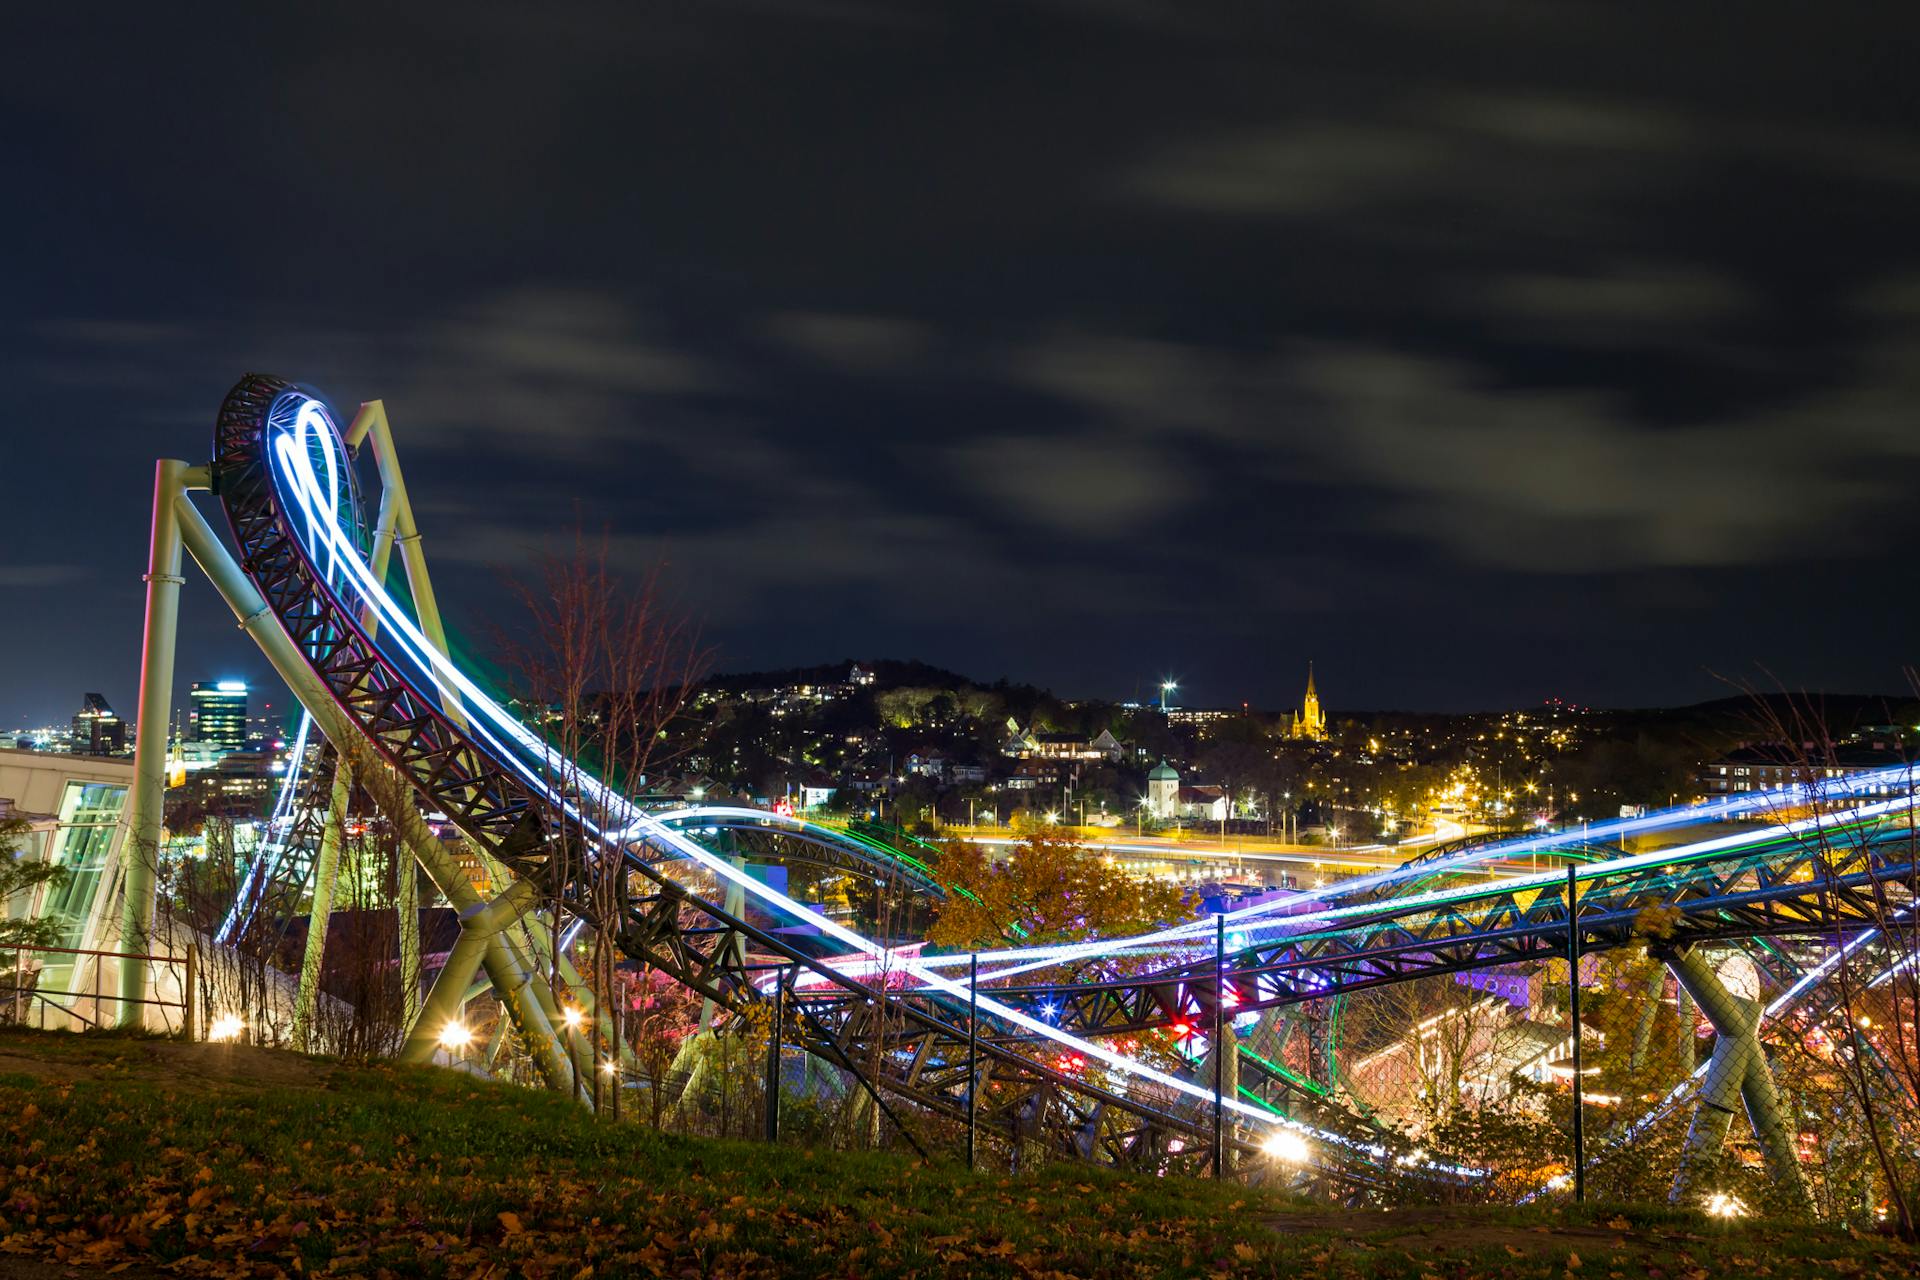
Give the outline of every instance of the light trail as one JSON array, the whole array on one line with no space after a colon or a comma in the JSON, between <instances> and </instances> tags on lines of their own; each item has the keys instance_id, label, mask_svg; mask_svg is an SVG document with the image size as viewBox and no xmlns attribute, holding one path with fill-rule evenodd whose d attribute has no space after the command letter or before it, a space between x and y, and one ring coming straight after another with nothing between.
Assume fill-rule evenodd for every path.
<instances>
[{"instance_id":1,"label":"light trail","mask_svg":"<svg viewBox=\"0 0 1920 1280\"><path fill-rule=\"evenodd\" d=\"M601 843L609 854L624 858L628 833L640 832L648 843L665 846L764 903L809 924L842 945L876 960L889 957L895 970L958 1002L969 999L968 985L847 929L689 840L577 767L565 777L597 806L592 815L548 779L554 752L434 647L413 620L375 578L339 522L334 500L344 466L338 432L320 402L300 392L287 392L268 414L267 467L288 516L298 513L310 556L318 546L327 556L328 573L317 585L344 606L344 592L351 592L365 608L341 611L342 620L377 617L383 650L393 641L409 664L436 689L444 706L449 694L459 695L469 728L495 760ZM1007 1024L1059 1044L1119 1072L1203 1102L1214 1102L1212 1091L1052 1025L985 995L972 996L978 1010ZM1309 1133L1322 1142L1372 1152L1365 1144L1282 1117L1229 1096L1221 1104L1246 1121ZM325 485L315 470L316 443L327 474ZM294 400L292 425L281 420L281 406ZM337 585L331 578L335 568L343 572Z\"/></svg>"},{"instance_id":2,"label":"light trail","mask_svg":"<svg viewBox=\"0 0 1920 1280\"><path fill-rule=\"evenodd\" d=\"M334 600L347 627L379 625L382 652L402 660L414 689L435 692L443 708L457 698L467 719L466 732L492 759L601 844L607 856L629 857L634 839L678 855L772 909L808 925L869 963L879 962L960 1004L972 996L981 1012L1010 1027L1057 1044L1126 1076L1201 1102L1213 1102L1212 1090L1049 1024L939 971L968 957L920 958L877 944L766 884L669 827L570 762L557 762L564 775L557 781L554 749L510 715L436 648L372 573L340 520L341 495L351 476L334 426L321 403L299 392L279 398L267 416L266 460L284 520L296 521L296 538L320 576L314 587ZM1811 788L1795 787L1555 833L1496 842L1447 858L1359 877L1329 889L1227 913L1242 947L1249 933L1285 930L1287 935L1391 910L1396 916L1500 893L1555 888L1563 881L1558 872L1516 877L1495 891L1482 886L1432 891L1393 903L1338 905L1315 912L1262 920L1310 901L1338 900L1368 888L1436 875L1492 859L1745 814L1771 805L1802 803L1855 793L1897 776L1911 783L1912 769L1904 767ZM1015 961L984 975L994 979L1068 958L1138 952L1168 943L1195 946L1209 922L1190 923L1134 938L1053 948L1008 949L986 953L995 962ZM1758 835L1745 833L1590 865L1576 873L1581 880L1711 857L1806 830L1829 817L1784 823ZM1221 1104L1245 1122L1306 1133L1335 1146L1381 1158L1384 1148L1299 1123L1228 1096ZM1863 820L1913 808L1911 795L1854 808L1843 820ZM749 811L758 822L778 816Z\"/></svg>"},{"instance_id":3,"label":"light trail","mask_svg":"<svg viewBox=\"0 0 1920 1280\"><path fill-rule=\"evenodd\" d=\"M254 886L264 879L270 879L277 870L286 846L286 834L291 828L293 808L297 798L307 741L312 722L310 714L304 708L285 773L268 821L262 846L249 866L236 893L234 902L215 935L215 942L225 944L232 935L248 923L257 905L252 899Z\"/></svg>"},{"instance_id":4,"label":"light trail","mask_svg":"<svg viewBox=\"0 0 1920 1280\"><path fill-rule=\"evenodd\" d=\"M1329 890L1304 891L1292 898L1224 914L1245 943L1306 935L1314 926L1359 917L1412 914L1424 908L1456 904L1477 898L1559 887L1566 883L1563 869L1517 875L1494 886L1477 885L1435 890L1406 897L1288 915L1271 921L1257 919L1298 908L1301 903L1337 896ZM1857 807L1839 814L1825 814L1648 853L1586 864L1578 869L1576 879L1586 881L1646 867L1708 860L1766 842L1795 836L1828 824L1845 824L1870 820L1915 809L1916 797L1908 795ZM983 961L1004 962L981 977L999 979L1076 960L1159 951L1177 952L1182 945L1201 951L1214 929L1211 918L1129 938L1043 947L1006 949L980 953ZM1405 875L1430 875L1454 865L1446 860L1400 869L1391 876L1359 878L1377 883L1393 882ZM967 955L926 957L928 965L965 965ZM1893 771L1910 777L1910 767Z\"/></svg>"}]
</instances>

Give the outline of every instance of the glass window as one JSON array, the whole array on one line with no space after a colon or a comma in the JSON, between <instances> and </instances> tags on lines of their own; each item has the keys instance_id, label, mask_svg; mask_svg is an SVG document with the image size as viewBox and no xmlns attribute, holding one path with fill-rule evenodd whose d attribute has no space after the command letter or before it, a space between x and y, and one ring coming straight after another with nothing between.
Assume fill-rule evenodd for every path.
<instances>
[{"instance_id":1,"label":"glass window","mask_svg":"<svg viewBox=\"0 0 1920 1280\"><path fill-rule=\"evenodd\" d=\"M61 922L61 937L56 945L75 947L79 944L126 798L125 785L78 782L67 783L58 817L59 824L53 839L51 860L69 870L67 882L50 893L45 914Z\"/></svg>"}]
</instances>

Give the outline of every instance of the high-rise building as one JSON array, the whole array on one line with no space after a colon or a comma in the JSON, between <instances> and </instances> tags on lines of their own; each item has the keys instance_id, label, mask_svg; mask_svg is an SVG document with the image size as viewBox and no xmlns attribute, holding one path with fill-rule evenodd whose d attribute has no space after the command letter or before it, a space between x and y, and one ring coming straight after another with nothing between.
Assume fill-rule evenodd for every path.
<instances>
[{"instance_id":1,"label":"high-rise building","mask_svg":"<svg viewBox=\"0 0 1920 1280\"><path fill-rule=\"evenodd\" d=\"M75 753L99 756L123 755L126 749L127 725L113 710L100 693L89 692L84 695L82 707L71 721L72 749Z\"/></svg>"},{"instance_id":2,"label":"high-rise building","mask_svg":"<svg viewBox=\"0 0 1920 1280\"><path fill-rule=\"evenodd\" d=\"M195 682L190 689L191 706L187 737L209 756L221 756L245 748L248 734L248 686L242 681Z\"/></svg>"}]
</instances>

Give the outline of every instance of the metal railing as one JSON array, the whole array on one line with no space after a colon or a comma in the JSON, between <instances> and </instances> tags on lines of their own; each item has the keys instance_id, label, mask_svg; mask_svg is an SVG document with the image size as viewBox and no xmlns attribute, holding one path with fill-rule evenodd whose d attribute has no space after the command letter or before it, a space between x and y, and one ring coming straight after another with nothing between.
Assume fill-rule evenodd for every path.
<instances>
[{"instance_id":1,"label":"metal railing","mask_svg":"<svg viewBox=\"0 0 1920 1280\"><path fill-rule=\"evenodd\" d=\"M189 945L183 954L122 952L110 950L23 945L12 947L13 967L11 975L0 975L0 1007L10 1008L14 1025L23 1026L30 1022L29 1011L37 1002L41 1029L46 1029L48 1009L91 1030L106 1025L110 1015L103 1015L103 1005L116 1011L125 1004L180 1010L180 1030L185 1040L196 1040L199 1029L194 995L199 977L200 958L198 945ZM102 960L121 960L182 967L180 1000L167 1000L152 996L133 998L103 992ZM76 968L85 956L95 959L92 991L49 992L38 989L38 979L48 966L43 962L29 972L27 956L62 955L75 957ZM82 1003L91 1001L92 1018L81 1012Z\"/></svg>"}]
</instances>

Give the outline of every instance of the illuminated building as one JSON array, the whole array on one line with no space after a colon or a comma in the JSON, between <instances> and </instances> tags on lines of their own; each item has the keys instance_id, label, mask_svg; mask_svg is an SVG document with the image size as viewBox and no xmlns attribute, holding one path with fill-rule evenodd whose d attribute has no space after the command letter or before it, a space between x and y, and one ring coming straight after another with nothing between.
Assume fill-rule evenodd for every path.
<instances>
[{"instance_id":1,"label":"illuminated building","mask_svg":"<svg viewBox=\"0 0 1920 1280\"><path fill-rule=\"evenodd\" d=\"M84 695L82 709L71 719L72 749L75 753L99 756L122 755L126 750L127 725L113 710L100 693L90 692Z\"/></svg>"},{"instance_id":2,"label":"illuminated building","mask_svg":"<svg viewBox=\"0 0 1920 1280\"><path fill-rule=\"evenodd\" d=\"M1164 820L1172 819L1178 815L1180 785L1178 772L1163 759L1147 776L1147 808L1154 818Z\"/></svg>"},{"instance_id":3,"label":"illuminated building","mask_svg":"<svg viewBox=\"0 0 1920 1280\"><path fill-rule=\"evenodd\" d=\"M1023 759L1045 759L1090 761L1103 759L1117 763L1126 756L1126 748L1109 729L1103 729L1091 738L1081 734L1043 734L1019 730L1010 740L1004 750L1007 755Z\"/></svg>"},{"instance_id":4,"label":"illuminated building","mask_svg":"<svg viewBox=\"0 0 1920 1280\"><path fill-rule=\"evenodd\" d=\"M1849 740L1821 750L1785 743L1744 744L1700 765L1697 781L1702 795L1710 799L1746 792L1757 792L1862 774L1881 773L1912 758L1902 743L1881 738L1867 741ZM1903 793L1907 784L1893 777L1874 786L1861 789L1860 794L1884 796Z\"/></svg>"},{"instance_id":5,"label":"illuminated building","mask_svg":"<svg viewBox=\"0 0 1920 1280\"><path fill-rule=\"evenodd\" d=\"M13 918L48 918L59 922L56 946L89 949L105 947L118 933L108 896L98 892L116 858L126 830L120 820L133 774L132 762L0 749L0 813L25 820L28 826L19 856L25 861L47 860L66 869L68 875L60 884L42 884L25 890L15 902L0 902L0 909ZM50 993L95 989L98 979L92 958L53 953L42 956L36 988Z\"/></svg>"},{"instance_id":6,"label":"illuminated building","mask_svg":"<svg viewBox=\"0 0 1920 1280\"><path fill-rule=\"evenodd\" d=\"M205 753L217 757L245 748L248 730L248 687L243 681L195 682L191 688L191 706L188 739L198 744Z\"/></svg>"},{"instance_id":7,"label":"illuminated building","mask_svg":"<svg viewBox=\"0 0 1920 1280\"><path fill-rule=\"evenodd\" d=\"M1325 741L1328 735L1326 719L1317 691L1313 669L1310 662L1308 678L1301 711L1294 716L1288 735L1295 739L1314 741Z\"/></svg>"}]
</instances>

